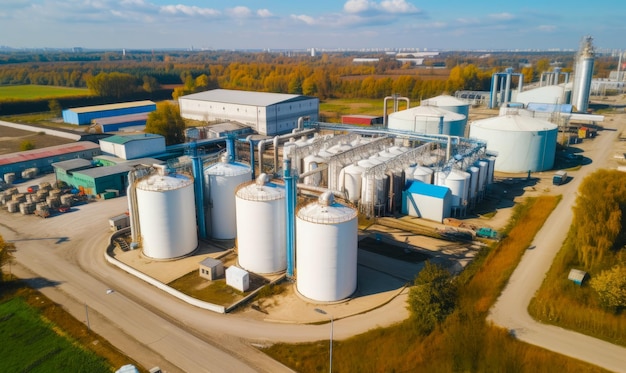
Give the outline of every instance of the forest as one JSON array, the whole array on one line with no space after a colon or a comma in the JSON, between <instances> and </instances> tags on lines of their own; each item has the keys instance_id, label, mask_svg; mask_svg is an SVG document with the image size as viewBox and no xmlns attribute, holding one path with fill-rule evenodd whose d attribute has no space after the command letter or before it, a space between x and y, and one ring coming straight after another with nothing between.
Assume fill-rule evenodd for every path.
<instances>
[{"instance_id":1,"label":"forest","mask_svg":"<svg viewBox=\"0 0 626 373\"><path fill-rule=\"evenodd\" d=\"M393 56L382 53L366 56L379 58L378 62L365 64L353 62L353 58L364 56L356 53L326 53L313 57L306 54L288 53L228 51L128 51L124 53L108 51L104 52L44 52L0 52L0 85L32 84L71 87L89 87L95 95L119 98L139 92L153 92L161 88L178 89L175 96L213 88L236 89L315 96L323 100L329 98L382 98L391 94L398 94L414 100L446 93L451 94L458 90L489 90L491 75L510 67L524 74L526 83L538 80L542 72L550 70L554 66L560 66L564 72L572 71L575 52L510 53L442 52L432 58L426 58L422 66L397 61ZM608 57L597 57L595 65L595 76L608 77L609 71L616 68L617 61Z\"/></svg>"}]
</instances>

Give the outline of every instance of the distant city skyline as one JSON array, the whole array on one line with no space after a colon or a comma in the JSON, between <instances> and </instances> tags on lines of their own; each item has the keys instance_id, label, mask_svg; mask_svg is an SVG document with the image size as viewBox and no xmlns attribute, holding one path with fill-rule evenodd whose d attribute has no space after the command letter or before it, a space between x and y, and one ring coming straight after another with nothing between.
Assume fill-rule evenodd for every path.
<instances>
[{"instance_id":1,"label":"distant city skyline","mask_svg":"<svg viewBox=\"0 0 626 373\"><path fill-rule=\"evenodd\" d=\"M596 48L609 49L625 49L626 22L626 3L609 0L578 2L529 0L522 2L447 1L387 0L320 0L316 1L242 0L233 1L187 0L4 0L0 9L0 45L15 48L149 49L279 49L358 50L365 49L508 50L576 50L584 35L592 35Z\"/></svg>"}]
</instances>

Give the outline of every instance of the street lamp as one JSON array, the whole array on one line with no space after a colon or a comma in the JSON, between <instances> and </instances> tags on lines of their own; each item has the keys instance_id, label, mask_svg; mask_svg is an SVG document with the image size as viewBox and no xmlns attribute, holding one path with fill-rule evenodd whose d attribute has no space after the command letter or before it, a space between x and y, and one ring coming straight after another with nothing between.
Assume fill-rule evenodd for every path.
<instances>
[{"instance_id":1,"label":"street lamp","mask_svg":"<svg viewBox=\"0 0 626 373\"><path fill-rule=\"evenodd\" d=\"M329 314L325 311L319 308L315 308L314 311L321 314L330 316L330 332L329 353L329 373L332 373L332 360L333 340L333 324L334 320L332 314Z\"/></svg>"}]
</instances>

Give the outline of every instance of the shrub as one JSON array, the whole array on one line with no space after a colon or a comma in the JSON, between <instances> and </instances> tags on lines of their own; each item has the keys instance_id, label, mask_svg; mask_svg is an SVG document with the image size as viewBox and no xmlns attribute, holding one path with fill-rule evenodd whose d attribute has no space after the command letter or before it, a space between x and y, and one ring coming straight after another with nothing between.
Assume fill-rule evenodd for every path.
<instances>
[{"instance_id":1,"label":"shrub","mask_svg":"<svg viewBox=\"0 0 626 373\"><path fill-rule=\"evenodd\" d=\"M626 266L622 265L617 265L610 269L603 271L594 277L590 282L591 287L597 292L602 305L605 307L616 311L622 308L626 307Z\"/></svg>"},{"instance_id":2,"label":"shrub","mask_svg":"<svg viewBox=\"0 0 626 373\"><path fill-rule=\"evenodd\" d=\"M35 149L35 145L32 141L28 140L23 140L20 145L20 149L21 151L25 151Z\"/></svg>"}]
</instances>

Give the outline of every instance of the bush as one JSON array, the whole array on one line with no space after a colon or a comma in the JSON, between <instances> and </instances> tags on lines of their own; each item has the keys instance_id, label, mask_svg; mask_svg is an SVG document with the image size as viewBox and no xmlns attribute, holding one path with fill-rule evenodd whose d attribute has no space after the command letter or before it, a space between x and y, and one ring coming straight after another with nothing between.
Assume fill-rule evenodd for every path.
<instances>
[{"instance_id":1,"label":"bush","mask_svg":"<svg viewBox=\"0 0 626 373\"><path fill-rule=\"evenodd\" d=\"M612 269L603 271L593 278L590 282L591 287L597 292L602 305L608 309L616 311L622 308L626 307L626 266L620 265L615 265Z\"/></svg>"},{"instance_id":2,"label":"bush","mask_svg":"<svg viewBox=\"0 0 626 373\"><path fill-rule=\"evenodd\" d=\"M32 141L28 140L23 140L20 145L20 149L21 151L25 151L35 149L35 145Z\"/></svg>"}]
</instances>

